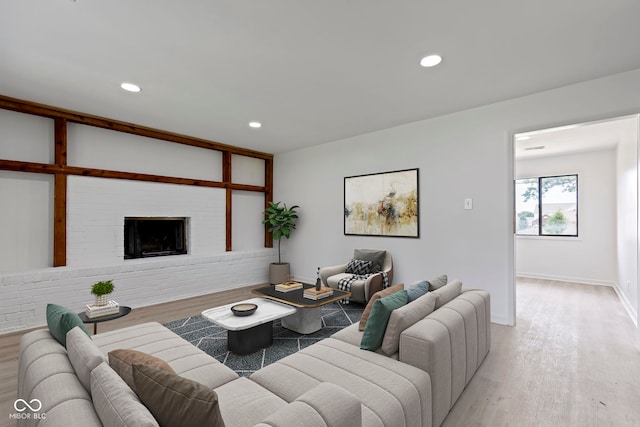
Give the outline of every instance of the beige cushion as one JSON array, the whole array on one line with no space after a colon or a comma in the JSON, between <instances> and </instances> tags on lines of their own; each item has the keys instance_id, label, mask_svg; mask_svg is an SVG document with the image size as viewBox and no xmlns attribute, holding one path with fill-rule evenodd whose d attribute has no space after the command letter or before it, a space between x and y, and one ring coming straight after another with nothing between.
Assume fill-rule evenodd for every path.
<instances>
[{"instance_id":1,"label":"beige cushion","mask_svg":"<svg viewBox=\"0 0 640 427\"><path fill-rule=\"evenodd\" d=\"M359 326L359 330L363 331L365 329L366 323L374 304L377 299L382 298L404 289L404 284L397 284L377 292L371 297L364 310L360 320Z\"/></svg>"},{"instance_id":2,"label":"beige cushion","mask_svg":"<svg viewBox=\"0 0 640 427\"><path fill-rule=\"evenodd\" d=\"M357 397L362 402L362 426L423 426L430 425L431 415L431 385L429 376L425 371L374 352L363 350L337 339L327 338L267 366L252 374L250 378L289 402L293 401L322 382L329 382L345 389Z\"/></svg>"},{"instance_id":3,"label":"beige cushion","mask_svg":"<svg viewBox=\"0 0 640 427\"><path fill-rule=\"evenodd\" d=\"M334 384L328 383L321 383L285 407L275 412L257 426L264 427L287 427L301 425L309 427L350 426L362 426L361 413L361 403L353 394Z\"/></svg>"},{"instance_id":4,"label":"beige cushion","mask_svg":"<svg viewBox=\"0 0 640 427\"><path fill-rule=\"evenodd\" d=\"M432 291L436 290L444 286L448 283L448 279L447 275L442 275L430 281L429 280L430 285L428 290Z\"/></svg>"},{"instance_id":5,"label":"beige cushion","mask_svg":"<svg viewBox=\"0 0 640 427\"><path fill-rule=\"evenodd\" d=\"M123 427L128 426L135 427L158 426L158 422L154 418L147 408L142 404L136 395L127 385L107 364L103 362L91 372L91 389L94 406L97 413L103 425L111 427Z\"/></svg>"},{"instance_id":6,"label":"beige cushion","mask_svg":"<svg viewBox=\"0 0 640 427\"><path fill-rule=\"evenodd\" d=\"M107 359L104 354L86 334L81 328L76 326L67 333L66 338L67 350L69 359L78 378L86 390L89 392L91 391L91 371Z\"/></svg>"},{"instance_id":7,"label":"beige cushion","mask_svg":"<svg viewBox=\"0 0 640 427\"><path fill-rule=\"evenodd\" d=\"M114 371L126 382L133 391L137 393L133 377L133 370L132 366L135 364L143 364L155 367L169 373L175 374L175 371L164 361L156 357L140 351L128 349L116 349L118 350L113 350L108 353L109 364Z\"/></svg>"},{"instance_id":8,"label":"beige cushion","mask_svg":"<svg viewBox=\"0 0 640 427\"><path fill-rule=\"evenodd\" d=\"M281 409L287 406L287 402L262 386L244 377L241 377L214 389L218 395L221 413L226 425L231 426L253 426L263 421L272 414Z\"/></svg>"},{"instance_id":9,"label":"beige cushion","mask_svg":"<svg viewBox=\"0 0 640 427\"><path fill-rule=\"evenodd\" d=\"M100 333L93 337L94 341L105 354L116 349L134 349L154 356L166 361L177 374L183 377L192 379L210 388L214 388L238 378L238 374L220 362L158 323L154 322L149 322L119 329L112 331Z\"/></svg>"},{"instance_id":10,"label":"beige cushion","mask_svg":"<svg viewBox=\"0 0 640 427\"><path fill-rule=\"evenodd\" d=\"M139 364L134 364L132 369L136 389L141 400L151 411L161 425L175 427L186 426L199 426L220 427L224 426L220 412L216 392L195 381L190 380L149 365Z\"/></svg>"},{"instance_id":11,"label":"beige cushion","mask_svg":"<svg viewBox=\"0 0 640 427\"><path fill-rule=\"evenodd\" d=\"M432 292L436 296L436 300L435 307L436 310L455 298L460 295L462 287L462 283L458 280L454 280L454 281Z\"/></svg>"},{"instance_id":12,"label":"beige cushion","mask_svg":"<svg viewBox=\"0 0 640 427\"><path fill-rule=\"evenodd\" d=\"M383 353L390 356L398 352L399 348L400 334L407 328L432 313L434 309L437 297L432 293L427 293L414 301L404 306L394 310L391 314L384 336L381 348Z\"/></svg>"}]
</instances>

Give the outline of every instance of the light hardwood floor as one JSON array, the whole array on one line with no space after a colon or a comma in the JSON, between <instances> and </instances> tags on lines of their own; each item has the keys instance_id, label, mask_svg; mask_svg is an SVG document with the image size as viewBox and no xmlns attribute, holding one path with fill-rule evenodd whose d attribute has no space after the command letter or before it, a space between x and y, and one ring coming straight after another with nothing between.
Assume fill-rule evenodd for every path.
<instances>
[{"instance_id":1,"label":"light hardwood floor","mask_svg":"<svg viewBox=\"0 0 640 427\"><path fill-rule=\"evenodd\" d=\"M612 288L550 281L520 279L517 288L517 325L513 327L491 324L492 348L486 359L444 422L443 426L640 426L640 348L637 332ZM198 314L204 309L251 297L250 287L148 307L136 309L127 317L98 325L98 333L148 321L166 322ZM18 344L21 333L0 336L0 426L15 426L8 419L16 394Z\"/></svg>"},{"instance_id":2,"label":"light hardwood floor","mask_svg":"<svg viewBox=\"0 0 640 427\"><path fill-rule=\"evenodd\" d=\"M640 426L640 348L637 331L613 289L609 287L537 280L519 279L517 287L517 318L515 327L492 324L492 347L489 354L446 419L443 426L537 426Z\"/></svg>"}]
</instances>

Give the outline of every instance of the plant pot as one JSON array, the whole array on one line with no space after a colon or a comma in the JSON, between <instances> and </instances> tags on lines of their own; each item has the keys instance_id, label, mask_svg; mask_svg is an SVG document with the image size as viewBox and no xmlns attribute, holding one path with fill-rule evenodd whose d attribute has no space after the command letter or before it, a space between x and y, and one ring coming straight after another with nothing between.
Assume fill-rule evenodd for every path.
<instances>
[{"instance_id":1,"label":"plant pot","mask_svg":"<svg viewBox=\"0 0 640 427\"><path fill-rule=\"evenodd\" d=\"M107 305L109 300L110 294L106 294L104 295L96 295L95 298L95 305L98 306L103 306Z\"/></svg>"},{"instance_id":2,"label":"plant pot","mask_svg":"<svg viewBox=\"0 0 640 427\"><path fill-rule=\"evenodd\" d=\"M290 263L270 263L269 268L269 279L271 284L277 284L285 282L287 280L290 273Z\"/></svg>"}]
</instances>

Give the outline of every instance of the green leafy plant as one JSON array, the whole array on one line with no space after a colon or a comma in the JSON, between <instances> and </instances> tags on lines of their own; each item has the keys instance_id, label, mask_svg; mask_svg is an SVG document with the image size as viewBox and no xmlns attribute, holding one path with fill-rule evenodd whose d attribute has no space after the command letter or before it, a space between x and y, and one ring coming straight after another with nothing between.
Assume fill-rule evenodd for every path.
<instances>
[{"instance_id":1,"label":"green leafy plant","mask_svg":"<svg viewBox=\"0 0 640 427\"><path fill-rule=\"evenodd\" d=\"M266 226L268 231L272 233L274 239L278 241L278 264L282 264L281 259L281 238L284 237L289 238L292 230L296 228L296 224L295 223L298 218L297 212L294 210L300 207L295 205L288 209L285 203L281 207L279 202L269 202L269 206L264 211L265 218L261 223Z\"/></svg>"},{"instance_id":2,"label":"green leafy plant","mask_svg":"<svg viewBox=\"0 0 640 427\"><path fill-rule=\"evenodd\" d=\"M546 223L543 227L544 231L550 234L561 234L567 227L567 219L565 215L561 211L557 211L547 219Z\"/></svg>"},{"instance_id":3,"label":"green leafy plant","mask_svg":"<svg viewBox=\"0 0 640 427\"><path fill-rule=\"evenodd\" d=\"M111 280L107 280L109 281L101 281L94 284L91 289L91 294L98 296L110 294L114 291L114 286Z\"/></svg>"}]
</instances>

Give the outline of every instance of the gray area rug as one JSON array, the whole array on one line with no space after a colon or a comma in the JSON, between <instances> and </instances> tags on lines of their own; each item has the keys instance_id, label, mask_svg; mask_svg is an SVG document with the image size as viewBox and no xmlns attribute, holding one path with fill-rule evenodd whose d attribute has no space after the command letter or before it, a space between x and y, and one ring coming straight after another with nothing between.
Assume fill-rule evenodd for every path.
<instances>
[{"instance_id":1,"label":"gray area rug","mask_svg":"<svg viewBox=\"0 0 640 427\"><path fill-rule=\"evenodd\" d=\"M327 337L353 323L359 322L364 306L354 303L347 305L332 303L322 307L322 317L323 327L320 331L307 335L302 335L282 327L279 320L274 321L273 330L273 345L269 347L248 355L236 355L227 351L227 331L223 328L212 323L200 316L191 317L166 323L165 326L197 347L226 365L242 376L248 376L263 367Z\"/></svg>"}]
</instances>

